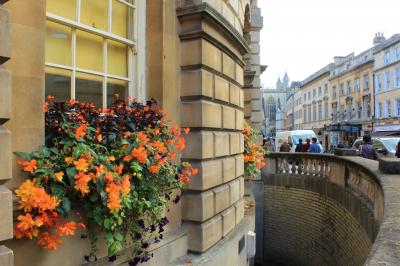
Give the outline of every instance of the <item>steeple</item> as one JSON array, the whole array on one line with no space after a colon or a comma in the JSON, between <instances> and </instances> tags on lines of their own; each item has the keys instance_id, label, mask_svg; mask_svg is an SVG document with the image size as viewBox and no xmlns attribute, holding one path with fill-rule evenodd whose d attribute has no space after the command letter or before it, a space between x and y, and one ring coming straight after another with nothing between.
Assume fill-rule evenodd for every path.
<instances>
[{"instance_id":1,"label":"steeple","mask_svg":"<svg viewBox=\"0 0 400 266\"><path fill-rule=\"evenodd\" d=\"M282 82L279 76L278 79L278 80L276 84L276 88L277 90L281 89L282 85Z\"/></svg>"},{"instance_id":2,"label":"steeple","mask_svg":"<svg viewBox=\"0 0 400 266\"><path fill-rule=\"evenodd\" d=\"M289 80L290 82L288 75L286 71L285 73L282 84L284 90L285 89L289 87Z\"/></svg>"}]
</instances>

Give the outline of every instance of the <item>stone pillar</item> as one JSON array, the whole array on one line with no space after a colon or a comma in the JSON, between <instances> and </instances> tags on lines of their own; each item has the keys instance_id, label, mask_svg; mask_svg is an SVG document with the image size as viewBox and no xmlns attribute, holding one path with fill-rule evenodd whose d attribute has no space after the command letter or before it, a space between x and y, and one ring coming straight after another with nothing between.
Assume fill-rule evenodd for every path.
<instances>
[{"instance_id":1,"label":"stone pillar","mask_svg":"<svg viewBox=\"0 0 400 266\"><path fill-rule=\"evenodd\" d=\"M261 101L262 95L260 91L261 87L260 76L266 68L266 66L260 66L260 32L263 26L263 19L261 15L261 9L257 7L257 1L252 1L250 8L246 17L249 20L245 24L244 34L250 48L250 52L244 57L245 59L246 65L244 73L245 76L244 81L244 96L245 118L256 130L260 131L263 122L265 118L262 108L262 103Z\"/></svg>"},{"instance_id":2,"label":"stone pillar","mask_svg":"<svg viewBox=\"0 0 400 266\"><path fill-rule=\"evenodd\" d=\"M4 186L4 183L12 178L12 154L11 150L12 143L11 136L11 132L4 127L4 126L11 117L11 72L5 68L2 64L9 60L11 56L10 13L2 4L6 1L2 0L0 3L0 242L13 238L13 224L12 201L12 194L10 190ZM13 265L13 252L4 245L0 245L0 265L9 266Z\"/></svg>"},{"instance_id":3,"label":"stone pillar","mask_svg":"<svg viewBox=\"0 0 400 266\"><path fill-rule=\"evenodd\" d=\"M243 69L245 64L242 59L244 54L248 53L248 47L242 35L242 28L244 17L244 1L216 1L182 0L177 10L177 14L180 22L181 56L181 126L191 128L191 132L187 138L187 147L183 154L183 159L189 161L199 169L199 174L193 178L185 188L182 201L182 217L188 232L188 250L199 253L204 252L230 233L242 220L244 213L244 181L243 177L244 169L243 156L243 137L242 133L244 117L243 110Z\"/></svg>"}]
</instances>

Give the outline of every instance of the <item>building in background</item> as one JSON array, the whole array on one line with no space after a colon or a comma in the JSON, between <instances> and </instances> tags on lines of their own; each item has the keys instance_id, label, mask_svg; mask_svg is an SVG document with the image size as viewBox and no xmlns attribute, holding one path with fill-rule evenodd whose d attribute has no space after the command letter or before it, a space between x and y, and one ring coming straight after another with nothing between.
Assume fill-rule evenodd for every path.
<instances>
[{"instance_id":1,"label":"building in background","mask_svg":"<svg viewBox=\"0 0 400 266\"><path fill-rule=\"evenodd\" d=\"M400 34L397 34L386 40L384 39L383 34L375 37L382 40L376 44L374 51L375 96L375 104L374 121L373 129L377 135L383 135L398 134L400 130L400 125L399 121L400 113Z\"/></svg>"},{"instance_id":2,"label":"building in background","mask_svg":"<svg viewBox=\"0 0 400 266\"><path fill-rule=\"evenodd\" d=\"M301 102L303 118L302 123L302 129L314 130L317 135L324 145L328 143L328 134L325 130L330 121L330 87L329 80L331 71L333 67L333 64L329 64L316 72L301 82L301 85L298 91L299 99L302 99Z\"/></svg>"},{"instance_id":3,"label":"building in background","mask_svg":"<svg viewBox=\"0 0 400 266\"><path fill-rule=\"evenodd\" d=\"M382 33L377 33L374 38L372 47L357 55L352 54L334 57L334 62L321 69L305 79L294 96L295 108L295 118L294 127L298 129L313 129L318 136L325 141L326 146L342 144L351 145L355 139L365 134L380 135L400 134L400 37L399 33L386 40Z\"/></svg>"}]
</instances>

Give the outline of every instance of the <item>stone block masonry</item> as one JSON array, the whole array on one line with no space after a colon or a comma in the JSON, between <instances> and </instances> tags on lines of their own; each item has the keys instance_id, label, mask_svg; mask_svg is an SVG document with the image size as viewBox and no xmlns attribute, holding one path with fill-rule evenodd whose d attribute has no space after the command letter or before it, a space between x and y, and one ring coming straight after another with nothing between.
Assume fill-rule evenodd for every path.
<instances>
[{"instance_id":1,"label":"stone block masonry","mask_svg":"<svg viewBox=\"0 0 400 266\"><path fill-rule=\"evenodd\" d=\"M12 145L11 132L4 127L4 125L11 117L11 72L4 68L2 64L9 60L11 56L11 40L10 17L9 11L2 5L6 1L0 1L0 242L13 238L13 221L12 198L12 192L7 188L3 184L12 178ZM5 246L1 244L0 249L0 265L9 266L13 265L13 252Z\"/></svg>"},{"instance_id":2,"label":"stone block masonry","mask_svg":"<svg viewBox=\"0 0 400 266\"><path fill-rule=\"evenodd\" d=\"M191 131L186 139L186 148L182 155L182 159L190 161L193 165L199 169L199 173L185 186L182 199L182 217L188 232L188 250L199 253L204 252L230 233L242 219L244 213L243 192L243 159L241 154L243 150L243 137L242 133L244 117L243 111L244 103L244 94L242 90L244 79L244 64L243 57L248 51L248 47L242 35L242 26L236 27L240 22L234 10L245 9L237 2L216 4L220 1L186 1L181 1L181 7L177 11L181 29L180 35L181 41L181 127L190 127Z\"/></svg>"}]
</instances>

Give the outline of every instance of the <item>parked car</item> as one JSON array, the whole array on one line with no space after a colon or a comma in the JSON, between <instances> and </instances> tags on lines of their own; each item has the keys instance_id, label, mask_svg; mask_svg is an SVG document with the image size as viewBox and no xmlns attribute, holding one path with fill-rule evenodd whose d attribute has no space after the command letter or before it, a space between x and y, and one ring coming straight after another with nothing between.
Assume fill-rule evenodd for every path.
<instances>
[{"instance_id":1,"label":"parked car","mask_svg":"<svg viewBox=\"0 0 400 266\"><path fill-rule=\"evenodd\" d=\"M380 156L395 157L396 147L396 146L400 140L400 137L372 137L372 144ZM358 153L360 146L363 142L362 138L358 138L353 144L353 148L357 150Z\"/></svg>"}]
</instances>

